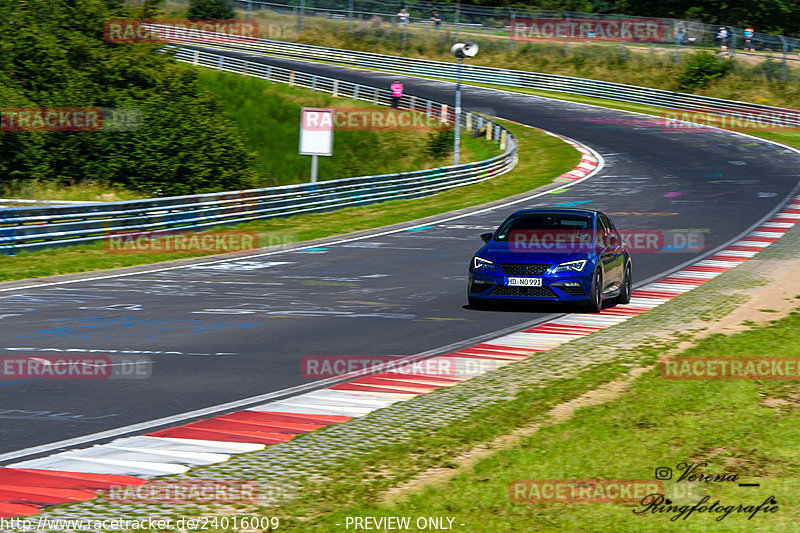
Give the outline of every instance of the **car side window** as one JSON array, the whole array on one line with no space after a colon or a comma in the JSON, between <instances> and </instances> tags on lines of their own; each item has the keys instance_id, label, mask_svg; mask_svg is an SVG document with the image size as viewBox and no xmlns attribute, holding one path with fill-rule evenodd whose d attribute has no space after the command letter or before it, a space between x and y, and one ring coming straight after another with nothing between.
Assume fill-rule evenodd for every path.
<instances>
[{"instance_id":1,"label":"car side window","mask_svg":"<svg viewBox=\"0 0 800 533\"><path fill-rule=\"evenodd\" d=\"M615 248L622 244L622 240L612 221L605 215L601 215L600 219L602 220L604 225L608 230L607 234L608 238L607 241L610 248Z\"/></svg>"}]
</instances>

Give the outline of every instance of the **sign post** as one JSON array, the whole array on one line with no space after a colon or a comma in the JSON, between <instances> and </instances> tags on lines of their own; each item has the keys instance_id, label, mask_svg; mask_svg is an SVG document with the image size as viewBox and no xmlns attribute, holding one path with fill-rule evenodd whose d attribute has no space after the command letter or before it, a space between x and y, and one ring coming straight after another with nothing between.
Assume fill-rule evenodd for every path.
<instances>
[{"instance_id":1,"label":"sign post","mask_svg":"<svg viewBox=\"0 0 800 533\"><path fill-rule=\"evenodd\" d=\"M312 156L311 183L317 182L318 166L318 156L331 156L333 141L333 121L334 109L326 108L302 108L301 115L299 154Z\"/></svg>"}]
</instances>

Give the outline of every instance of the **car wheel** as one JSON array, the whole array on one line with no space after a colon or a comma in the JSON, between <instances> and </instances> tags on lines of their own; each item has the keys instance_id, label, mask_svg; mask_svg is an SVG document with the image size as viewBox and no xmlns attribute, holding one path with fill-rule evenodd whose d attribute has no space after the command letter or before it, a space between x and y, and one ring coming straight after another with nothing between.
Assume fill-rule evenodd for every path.
<instances>
[{"instance_id":1,"label":"car wheel","mask_svg":"<svg viewBox=\"0 0 800 533\"><path fill-rule=\"evenodd\" d=\"M603 298L602 294L603 288L602 272L599 269L594 272L591 288L590 298L588 301L588 308L589 312L596 313L600 312L602 308Z\"/></svg>"},{"instance_id":2,"label":"car wheel","mask_svg":"<svg viewBox=\"0 0 800 533\"><path fill-rule=\"evenodd\" d=\"M469 307L473 309L480 310L485 310L491 308L491 302L487 301L483 299L468 297Z\"/></svg>"},{"instance_id":3,"label":"car wheel","mask_svg":"<svg viewBox=\"0 0 800 533\"><path fill-rule=\"evenodd\" d=\"M615 303L624 305L629 304L631 300L632 286L632 277L631 266L629 263L625 268L622 285L620 289L619 295L615 298Z\"/></svg>"}]
</instances>

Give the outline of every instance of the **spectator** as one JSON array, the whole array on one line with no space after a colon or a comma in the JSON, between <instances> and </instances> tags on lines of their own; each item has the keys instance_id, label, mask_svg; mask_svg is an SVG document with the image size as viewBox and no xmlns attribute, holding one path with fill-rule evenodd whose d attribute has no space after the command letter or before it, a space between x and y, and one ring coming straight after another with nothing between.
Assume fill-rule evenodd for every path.
<instances>
[{"instance_id":1,"label":"spectator","mask_svg":"<svg viewBox=\"0 0 800 533\"><path fill-rule=\"evenodd\" d=\"M400 100L403 94L403 85L398 78L391 84L392 101L391 108L398 108Z\"/></svg>"},{"instance_id":2,"label":"spectator","mask_svg":"<svg viewBox=\"0 0 800 533\"><path fill-rule=\"evenodd\" d=\"M754 29L751 27L744 29L745 46L744 47L745 50L755 51L753 43L754 33Z\"/></svg>"},{"instance_id":3,"label":"spectator","mask_svg":"<svg viewBox=\"0 0 800 533\"><path fill-rule=\"evenodd\" d=\"M406 8L404 6L399 13L396 15L399 17L400 23L405 25L409 22L409 18L410 16Z\"/></svg>"},{"instance_id":4,"label":"spectator","mask_svg":"<svg viewBox=\"0 0 800 533\"><path fill-rule=\"evenodd\" d=\"M726 53L728 49L729 39L730 35L728 30L724 27L721 27L716 37L716 38L721 40L721 50Z\"/></svg>"},{"instance_id":5,"label":"spectator","mask_svg":"<svg viewBox=\"0 0 800 533\"><path fill-rule=\"evenodd\" d=\"M677 24L676 33L676 43L678 46L682 46L686 35L687 31L685 24L681 21Z\"/></svg>"},{"instance_id":6,"label":"spectator","mask_svg":"<svg viewBox=\"0 0 800 533\"><path fill-rule=\"evenodd\" d=\"M435 29L438 30L440 29L442 20L440 15L439 14L438 10L433 10L433 14L431 18L434 21Z\"/></svg>"}]
</instances>

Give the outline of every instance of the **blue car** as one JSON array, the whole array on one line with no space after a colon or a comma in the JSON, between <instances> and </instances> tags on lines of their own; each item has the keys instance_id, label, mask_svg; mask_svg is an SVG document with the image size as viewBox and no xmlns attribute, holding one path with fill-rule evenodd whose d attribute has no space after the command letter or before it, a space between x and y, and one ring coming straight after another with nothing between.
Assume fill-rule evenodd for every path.
<instances>
[{"instance_id":1,"label":"blue car","mask_svg":"<svg viewBox=\"0 0 800 533\"><path fill-rule=\"evenodd\" d=\"M598 211L574 209L542 209L519 210L508 217L495 232L482 234L485 245L476 252L469 265L468 302L471 308L486 309L493 303L517 301L582 302L593 312L599 312L606 300L625 305L630 302L632 287L632 263L626 244L607 215Z\"/></svg>"}]
</instances>

